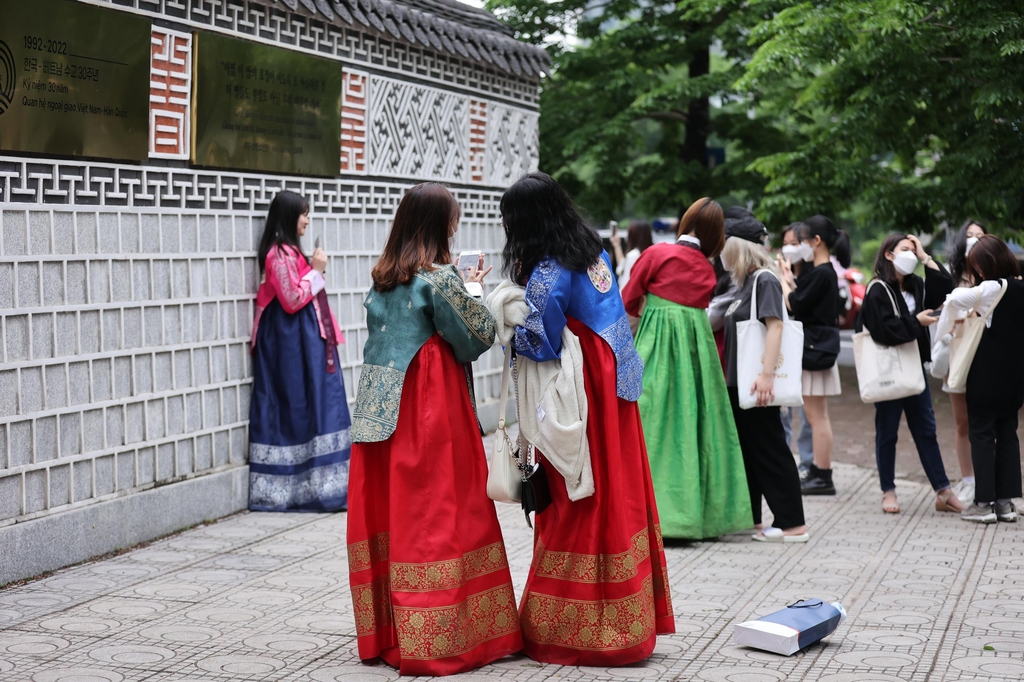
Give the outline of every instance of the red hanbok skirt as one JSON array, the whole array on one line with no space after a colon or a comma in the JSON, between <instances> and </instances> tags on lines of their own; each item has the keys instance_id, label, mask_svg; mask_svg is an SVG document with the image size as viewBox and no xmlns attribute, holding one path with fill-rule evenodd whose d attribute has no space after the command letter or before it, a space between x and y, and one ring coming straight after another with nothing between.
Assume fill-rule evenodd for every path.
<instances>
[{"instance_id":1,"label":"red hanbok skirt","mask_svg":"<svg viewBox=\"0 0 1024 682\"><path fill-rule=\"evenodd\" d=\"M569 329L579 337L584 358L584 378L589 410L587 431L595 481L595 495L576 502L568 500L564 479L544 461L553 502L535 521L534 559L519 610L527 656L539 661L564 665L605 666L624 665L648 658L655 646L657 635L675 632L664 550L639 412L636 404L618 398L616 390L616 358L605 341L579 321L569 319Z\"/></svg>"},{"instance_id":2,"label":"red hanbok skirt","mask_svg":"<svg viewBox=\"0 0 1024 682\"><path fill-rule=\"evenodd\" d=\"M435 335L419 350L406 373L396 432L384 442L353 445L349 486L348 539L349 568L360 659L381 658L405 675L448 675L474 669L521 650L523 646L510 573L494 504L486 495L487 463L463 368L456 360L449 344Z\"/></svg>"}]
</instances>

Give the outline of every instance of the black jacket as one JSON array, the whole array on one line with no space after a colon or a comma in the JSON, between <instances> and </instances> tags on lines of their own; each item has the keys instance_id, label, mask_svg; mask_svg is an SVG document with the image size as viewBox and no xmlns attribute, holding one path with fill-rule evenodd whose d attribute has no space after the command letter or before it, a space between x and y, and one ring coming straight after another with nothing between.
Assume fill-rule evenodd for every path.
<instances>
[{"instance_id":1,"label":"black jacket","mask_svg":"<svg viewBox=\"0 0 1024 682\"><path fill-rule=\"evenodd\" d=\"M919 323L915 314L911 314L896 282L889 285L899 310L899 316L894 313L891 299L882 283L873 285L865 296L856 329L866 328L875 342L885 346L895 346L917 340L922 363L930 361L931 338L928 329ZM940 270L925 268L926 280L914 274L904 278L904 289L914 297L917 312L936 308L944 303L946 295L952 290L952 279L940 265Z\"/></svg>"},{"instance_id":2,"label":"black jacket","mask_svg":"<svg viewBox=\"0 0 1024 682\"><path fill-rule=\"evenodd\" d=\"M968 375L966 388L969 413L975 410L997 414L1016 413L1024 404L1024 354L1021 350L1024 337L1024 282L1011 278L1003 296L993 312L991 326L984 330Z\"/></svg>"}]
</instances>

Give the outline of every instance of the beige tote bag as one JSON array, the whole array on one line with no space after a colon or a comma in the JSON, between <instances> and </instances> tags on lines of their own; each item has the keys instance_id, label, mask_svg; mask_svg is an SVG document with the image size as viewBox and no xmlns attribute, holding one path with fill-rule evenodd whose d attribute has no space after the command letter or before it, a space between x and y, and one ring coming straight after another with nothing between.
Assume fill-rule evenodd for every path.
<instances>
[{"instance_id":1,"label":"beige tote bag","mask_svg":"<svg viewBox=\"0 0 1024 682\"><path fill-rule=\"evenodd\" d=\"M967 318L957 325L950 343L949 373L947 379L947 385L951 391L960 392L965 389L970 368L977 350L989 316L995 309L1006 291L1008 282L1004 279L999 293L987 311L976 311L973 307Z\"/></svg>"},{"instance_id":2,"label":"beige tote bag","mask_svg":"<svg viewBox=\"0 0 1024 682\"><path fill-rule=\"evenodd\" d=\"M873 340L868 330L864 328L861 332L854 334L853 339L856 372L862 401L866 403L894 400L921 394L926 386L917 339L897 346L882 346ZM893 291L886 283L876 279L870 282L865 292L865 299L872 286L879 284L886 289L896 315L901 315Z\"/></svg>"}]
</instances>

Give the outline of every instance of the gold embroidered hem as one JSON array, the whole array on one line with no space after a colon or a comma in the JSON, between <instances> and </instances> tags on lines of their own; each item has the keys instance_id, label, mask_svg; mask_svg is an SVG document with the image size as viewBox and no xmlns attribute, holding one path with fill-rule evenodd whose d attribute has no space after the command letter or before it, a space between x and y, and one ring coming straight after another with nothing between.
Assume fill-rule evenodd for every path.
<instances>
[{"instance_id":1,"label":"gold embroidered hem","mask_svg":"<svg viewBox=\"0 0 1024 682\"><path fill-rule=\"evenodd\" d=\"M462 586L472 579L504 569L508 566L503 543L496 543L470 552L459 558L429 563L391 563L390 569L392 590L406 592L422 592L455 589Z\"/></svg>"},{"instance_id":2,"label":"gold embroidered hem","mask_svg":"<svg viewBox=\"0 0 1024 682\"><path fill-rule=\"evenodd\" d=\"M347 546L348 553L349 571L353 573L370 569L373 563L388 561L390 553L390 534L386 532L374 535L368 540L352 543Z\"/></svg>"},{"instance_id":3,"label":"gold embroidered hem","mask_svg":"<svg viewBox=\"0 0 1024 682\"><path fill-rule=\"evenodd\" d=\"M532 592L526 596L521 620L525 638L535 643L591 651L627 649L642 644L655 634L655 606L652 580L649 575L642 582L640 592L618 600L581 601Z\"/></svg>"},{"instance_id":4,"label":"gold embroidered hem","mask_svg":"<svg viewBox=\"0 0 1024 682\"><path fill-rule=\"evenodd\" d=\"M534 565L536 576L587 584L624 582L637 576L638 566L650 556L650 541L648 529L645 528L631 538L631 549L618 554L591 555L549 551L538 541L535 553Z\"/></svg>"},{"instance_id":5,"label":"gold embroidered hem","mask_svg":"<svg viewBox=\"0 0 1024 682\"><path fill-rule=\"evenodd\" d=\"M371 583L351 586L357 635L361 637L374 634L379 630L384 630L392 625L391 599L389 578L386 574L374 578Z\"/></svg>"},{"instance_id":6,"label":"gold embroidered hem","mask_svg":"<svg viewBox=\"0 0 1024 682\"><path fill-rule=\"evenodd\" d=\"M402 659L423 660L438 659L464 654L486 641L517 632L519 628L519 621L511 584L507 584L471 596L461 603L448 606L428 608L396 607L394 616Z\"/></svg>"}]
</instances>

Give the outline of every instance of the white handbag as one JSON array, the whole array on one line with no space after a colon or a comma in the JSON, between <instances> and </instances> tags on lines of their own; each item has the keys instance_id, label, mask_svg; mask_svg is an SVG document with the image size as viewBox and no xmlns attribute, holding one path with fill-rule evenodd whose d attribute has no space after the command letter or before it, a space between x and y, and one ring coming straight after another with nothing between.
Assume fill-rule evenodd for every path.
<instances>
[{"instance_id":1,"label":"white handbag","mask_svg":"<svg viewBox=\"0 0 1024 682\"><path fill-rule=\"evenodd\" d=\"M866 403L894 400L921 394L926 386L917 339L897 346L882 346L873 340L868 330L864 328L861 332L854 334L853 341L856 371L861 399ZM899 318L900 312L893 291L886 283L876 279L870 282L865 292L865 299L872 286L879 283L885 288L890 298L895 313Z\"/></svg>"},{"instance_id":2,"label":"white handbag","mask_svg":"<svg viewBox=\"0 0 1024 682\"><path fill-rule=\"evenodd\" d=\"M522 491L522 475L514 453L514 447L507 433L506 426L506 411L508 396L512 347L510 342L504 354L504 364L500 389L498 426L495 436L495 442L490 461L486 489L487 496L497 502L517 504L521 503Z\"/></svg>"},{"instance_id":3,"label":"white handbag","mask_svg":"<svg viewBox=\"0 0 1024 682\"><path fill-rule=\"evenodd\" d=\"M757 313L757 285L759 277L764 273L776 277L770 270L760 270L753 274L754 280L752 287L749 319L736 322L737 380L738 399L741 410L756 407L757 396L749 391L751 387L762 372L767 332L767 328L759 319ZM782 304L783 326L781 347L774 373L774 400L767 406L803 406L802 387L803 324L790 319L784 303Z\"/></svg>"},{"instance_id":4,"label":"white handbag","mask_svg":"<svg viewBox=\"0 0 1024 682\"><path fill-rule=\"evenodd\" d=\"M986 327L986 321L995 309L1006 291L1008 282L1004 279L999 293L987 311L977 311L972 309L968 317L959 324L953 334L949 347L949 371L946 383L951 391L960 391L965 389L970 368L979 345L983 333Z\"/></svg>"}]
</instances>

